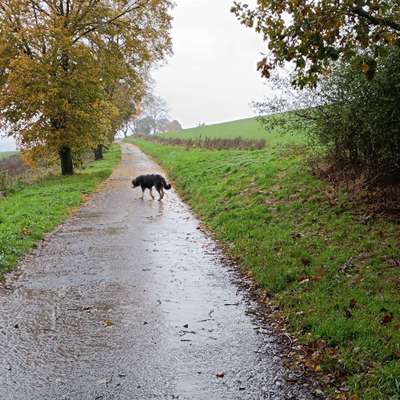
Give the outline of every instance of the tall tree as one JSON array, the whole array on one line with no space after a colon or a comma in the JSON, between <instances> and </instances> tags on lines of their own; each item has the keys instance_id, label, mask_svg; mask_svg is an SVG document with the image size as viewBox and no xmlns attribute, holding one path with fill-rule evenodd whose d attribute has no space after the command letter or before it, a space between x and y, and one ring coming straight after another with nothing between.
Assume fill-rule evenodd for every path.
<instances>
[{"instance_id":1,"label":"tall tree","mask_svg":"<svg viewBox=\"0 0 400 400\"><path fill-rule=\"evenodd\" d=\"M144 94L144 84L150 65L163 59L171 50L171 40L169 34L171 23L170 10L173 3L169 0L0 0L0 122L10 135L16 138L22 149L48 156L59 155L62 174L73 174L74 156L85 150L108 142L121 109L115 94L122 85L127 86L134 99L138 99Z\"/></svg>"},{"instance_id":2,"label":"tall tree","mask_svg":"<svg viewBox=\"0 0 400 400\"><path fill-rule=\"evenodd\" d=\"M167 120L169 116L169 109L167 104L165 100L150 93L144 97L141 107L142 107L142 116L146 118L150 121L151 125L151 131L150 133L154 134L158 133L163 126L163 121Z\"/></svg>"},{"instance_id":3,"label":"tall tree","mask_svg":"<svg viewBox=\"0 0 400 400\"><path fill-rule=\"evenodd\" d=\"M268 46L269 54L259 62L258 67L264 77L269 77L272 69L288 61L294 62L296 69L295 84L302 86L310 84L315 84L319 77L331 69L332 62L341 58L345 60L357 60L355 64L371 78L375 72L378 59L388 51L389 45L400 44L400 3L396 0L257 0L257 4L254 9L244 2L235 2L232 10L243 24L254 29L262 35Z\"/></svg>"}]
</instances>

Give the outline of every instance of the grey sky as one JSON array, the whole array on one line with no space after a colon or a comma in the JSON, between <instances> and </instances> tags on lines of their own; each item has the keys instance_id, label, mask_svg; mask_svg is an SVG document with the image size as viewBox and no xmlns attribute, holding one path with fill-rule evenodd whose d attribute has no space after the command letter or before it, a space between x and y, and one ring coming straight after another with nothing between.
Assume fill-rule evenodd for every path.
<instances>
[{"instance_id":1,"label":"grey sky","mask_svg":"<svg viewBox=\"0 0 400 400\"><path fill-rule=\"evenodd\" d=\"M256 100L261 100L267 92L264 81L256 70L256 65L261 57L260 53L264 50L261 37L252 30L241 25L230 11L234 0L176 0L177 5L173 12L174 18L172 35L174 48L174 56L168 60L168 64L153 73L156 84L156 93L167 101L171 109L171 116L177 119L186 127L194 126L199 122L210 123L238 119L253 115L249 102Z\"/></svg>"},{"instance_id":2,"label":"grey sky","mask_svg":"<svg viewBox=\"0 0 400 400\"><path fill-rule=\"evenodd\" d=\"M3 151L14 151L16 148L15 141L11 138L7 138L3 136L1 136L1 130L0 133L0 152Z\"/></svg>"}]
</instances>

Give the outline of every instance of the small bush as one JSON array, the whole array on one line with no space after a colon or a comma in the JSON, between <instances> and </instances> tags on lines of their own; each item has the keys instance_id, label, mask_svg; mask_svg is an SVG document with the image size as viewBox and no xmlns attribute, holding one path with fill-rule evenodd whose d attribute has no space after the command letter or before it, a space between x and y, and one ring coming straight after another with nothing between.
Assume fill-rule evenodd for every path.
<instances>
[{"instance_id":1,"label":"small bush","mask_svg":"<svg viewBox=\"0 0 400 400\"><path fill-rule=\"evenodd\" d=\"M352 65L339 65L330 78L321 84L320 95L327 105L316 108L314 115L316 124L315 135L319 142L326 146L331 155L334 162L343 168L350 168L366 178L367 182L373 186L400 183L400 50L396 48L390 50L380 63L375 75L372 79Z\"/></svg>"},{"instance_id":2,"label":"small bush","mask_svg":"<svg viewBox=\"0 0 400 400\"><path fill-rule=\"evenodd\" d=\"M244 139L240 137L232 138L198 138L192 139L170 138L159 136L142 136L143 139L153 142L168 145L176 145L188 148L202 148L210 150L223 150L228 149L251 150L259 150L265 147L266 143L264 139Z\"/></svg>"},{"instance_id":3,"label":"small bush","mask_svg":"<svg viewBox=\"0 0 400 400\"><path fill-rule=\"evenodd\" d=\"M24 162L19 154L17 154L0 160L0 171L7 171L8 175L11 177L13 177L21 175L27 171L29 170L29 166L25 163Z\"/></svg>"}]
</instances>

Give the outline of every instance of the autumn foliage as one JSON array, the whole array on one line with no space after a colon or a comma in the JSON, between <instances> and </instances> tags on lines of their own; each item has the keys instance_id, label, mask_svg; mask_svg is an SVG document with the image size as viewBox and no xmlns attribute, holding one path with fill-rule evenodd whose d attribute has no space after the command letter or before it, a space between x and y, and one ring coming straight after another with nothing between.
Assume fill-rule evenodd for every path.
<instances>
[{"instance_id":1,"label":"autumn foliage","mask_svg":"<svg viewBox=\"0 0 400 400\"><path fill-rule=\"evenodd\" d=\"M356 56L358 67L370 77L374 75L379 57L386 55L388 45L400 44L400 5L398 1L362 0L325 0L321 1L307 0L257 0L257 5L253 8L245 3L236 1L231 9L243 24L254 29L263 35L268 47L268 55L259 62L258 67L265 77L269 77L272 69L286 62L293 62L296 69L296 75L294 83L300 86L315 84L318 79L329 70L332 64L338 59L347 60L353 60Z\"/></svg>"},{"instance_id":2,"label":"autumn foliage","mask_svg":"<svg viewBox=\"0 0 400 400\"><path fill-rule=\"evenodd\" d=\"M134 110L145 92L149 68L152 64L162 60L171 50L171 42L169 34L171 19L169 13L172 3L168 0L1 0L0 8L0 121L7 134L15 137L22 150L50 158L57 156L60 160L63 174L73 174L73 165L82 152L110 142L115 133Z\"/></svg>"}]
</instances>

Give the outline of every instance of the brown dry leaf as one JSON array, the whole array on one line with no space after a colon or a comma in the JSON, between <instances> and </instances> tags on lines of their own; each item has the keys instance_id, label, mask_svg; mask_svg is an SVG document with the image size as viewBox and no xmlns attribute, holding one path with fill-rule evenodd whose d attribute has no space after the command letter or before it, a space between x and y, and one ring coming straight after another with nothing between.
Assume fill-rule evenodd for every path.
<instances>
[{"instance_id":1,"label":"brown dry leaf","mask_svg":"<svg viewBox=\"0 0 400 400\"><path fill-rule=\"evenodd\" d=\"M112 326L114 325L112 320L108 319L109 320L105 320L102 322L103 326L108 327Z\"/></svg>"},{"instance_id":2,"label":"brown dry leaf","mask_svg":"<svg viewBox=\"0 0 400 400\"><path fill-rule=\"evenodd\" d=\"M22 234L25 236L29 236L32 235L32 230L26 227L25 226L22 230Z\"/></svg>"},{"instance_id":3,"label":"brown dry leaf","mask_svg":"<svg viewBox=\"0 0 400 400\"><path fill-rule=\"evenodd\" d=\"M369 71L370 67L367 63L363 63L361 66L361 68L362 72L367 73Z\"/></svg>"},{"instance_id":4,"label":"brown dry leaf","mask_svg":"<svg viewBox=\"0 0 400 400\"><path fill-rule=\"evenodd\" d=\"M383 325L385 325L391 322L392 322L393 318L393 314L392 313L388 313L387 315L386 313L380 322Z\"/></svg>"}]
</instances>

